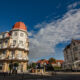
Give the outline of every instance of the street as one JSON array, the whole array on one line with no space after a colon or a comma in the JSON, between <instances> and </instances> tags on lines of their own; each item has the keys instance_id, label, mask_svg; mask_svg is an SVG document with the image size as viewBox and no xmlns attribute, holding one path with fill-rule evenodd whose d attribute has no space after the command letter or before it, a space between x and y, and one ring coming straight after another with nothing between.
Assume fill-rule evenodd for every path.
<instances>
[{"instance_id":1,"label":"street","mask_svg":"<svg viewBox=\"0 0 80 80\"><path fill-rule=\"evenodd\" d=\"M29 74L17 74L15 75L16 74L9 75L7 74L3 75L5 74L0 74L0 80L80 80L80 74L78 73L73 72L75 73L68 73L64 72L66 73L59 73L55 75L50 76L36 75L31 74L33 75Z\"/></svg>"}]
</instances>

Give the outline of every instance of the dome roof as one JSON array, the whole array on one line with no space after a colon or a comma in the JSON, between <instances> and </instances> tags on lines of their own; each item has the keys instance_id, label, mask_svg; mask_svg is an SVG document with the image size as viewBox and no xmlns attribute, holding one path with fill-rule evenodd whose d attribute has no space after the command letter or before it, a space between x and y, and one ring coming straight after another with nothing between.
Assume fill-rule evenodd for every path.
<instances>
[{"instance_id":1,"label":"dome roof","mask_svg":"<svg viewBox=\"0 0 80 80\"><path fill-rule=\"evenodd\" d=\"M16 29L27 30L26 25L22 22L16 22L13 27L13 29Z\"/></svg>"}]
</instances>

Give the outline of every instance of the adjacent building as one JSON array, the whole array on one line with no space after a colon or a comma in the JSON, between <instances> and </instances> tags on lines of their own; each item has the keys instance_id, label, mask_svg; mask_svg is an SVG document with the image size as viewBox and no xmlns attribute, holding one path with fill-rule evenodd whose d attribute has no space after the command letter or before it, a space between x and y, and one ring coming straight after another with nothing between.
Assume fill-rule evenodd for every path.
<instances>
[{"instance_id":1,"label":"adjacent building","mask_svg":"<svg viewBox=\"0 0 80 80\"><path fill-rule=\"evenodd\" d=\"M62 60L56 60L56 63L53 62L52 65L54 67L62 67L62 65L64 61Z\"/></svg>"},{"instance_id":2,"label":"adjacent building","mask_svg":"<svg viewBox=\"0 0 80 80\"><path fill-rule=\"evenodd\" d=\"M62 67L62 65L64 61L62 60L56 60L56 62L52 62L51 65L54 67ZM51 64L49 62L49 60L44 60L46 59L37 61L37 64L47 65Z\"/></svg>"},{"instance_id":3,"label":"adjacent building","mask_svg":"<svg viewBox=\"0 0 80 80\"><path fill-rule=\"evenodd\" d=\"M71 43L65 47L64 52L64 69L71 69L76 70L80 70L80 40L74 40L72 39Z\"/></svg>"},{"instance_id":4,"label":"adjacent building","mask_svg":"<svg viewBox=\"0 0 80 80\"><path fill-rule=\"evenodd\" d=\"M9 72L10 70L10 68L9 68L12 63L14 65L16 62L18 64L17 71L20 72L26 72L27 70L28 57L29 49L29 43L27 30L26 25L22 22L16 22L13 27L11 31L7 32L2 32L0 35L0 71L5 72Z\"/></svg>"}]
</instances>

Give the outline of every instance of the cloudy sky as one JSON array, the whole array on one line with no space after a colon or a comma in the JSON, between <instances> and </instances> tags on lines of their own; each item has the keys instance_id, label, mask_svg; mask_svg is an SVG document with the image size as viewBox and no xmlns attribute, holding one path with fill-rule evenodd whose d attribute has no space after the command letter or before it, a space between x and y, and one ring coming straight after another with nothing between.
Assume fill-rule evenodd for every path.
<instances>
[{"instance_id":1,"label":"cloudy sky","mask_svg":"<svg viewBox=\"0 0 80 80\"><path fill-rule=\"evenodd\" d=\"M26 24L28 32L30 45L29 46L30 50L29 57L30 61L33 60L35 61L39 59L43 59L43 58L47 59L51 57L53 57L57 59L64 59L63 54L63 50L65 47L65 46L69 44L72 38L75 39L80 39L80 0L2 0L4 1L0 1L0 32L6 31L10 30L15 22L20 21L24 22Z\"/></svg>"}]
</instances>

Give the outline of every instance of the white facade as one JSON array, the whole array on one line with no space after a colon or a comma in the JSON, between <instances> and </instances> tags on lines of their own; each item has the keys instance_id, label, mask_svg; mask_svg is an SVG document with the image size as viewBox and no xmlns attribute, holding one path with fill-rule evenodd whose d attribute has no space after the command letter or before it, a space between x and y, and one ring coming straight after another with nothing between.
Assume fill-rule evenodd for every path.
<instances>
[{"instance_id":1,"label":"white facade","mask_svg":"<svg viewBox=\"0 0 80 80\"><path fill-rule=\"evenodd\" d=\"M29 44L27 30L25 24L22 22L17 22L13 27L13 29L12 30L8 32L4 32L0 34L0 63L4 65L1 66L4 68L2 68L4 72L8 72L9 70L9 66L12 62L12 64L17 63L19 63L19 65L18 69L22 69L17 71L21 71L19 72L23 71L24 73L27 69L27 64L29 59L28 58L29 48ZM21 66L22 64L22 68Z\"/></svg>"}]
</instances>

